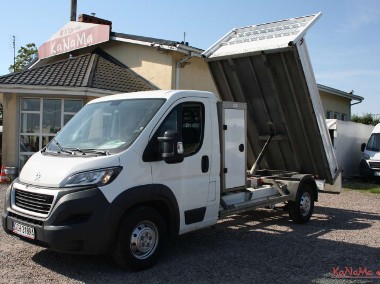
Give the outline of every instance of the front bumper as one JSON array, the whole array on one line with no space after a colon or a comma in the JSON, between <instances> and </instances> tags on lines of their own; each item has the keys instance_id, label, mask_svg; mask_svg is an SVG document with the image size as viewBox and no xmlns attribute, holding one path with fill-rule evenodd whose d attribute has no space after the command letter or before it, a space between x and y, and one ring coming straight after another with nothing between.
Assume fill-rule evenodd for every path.
<instances>
[{"instance_id":1,"label":"front bumper","mask_svg":"<svg viewBox=\"0 0 380 284\"><path fill-rule=\"evenodd\" d=\"M64 189L60 190L48 215L46 218L37 217L15 209L12 205L12 197L14 189L11 185L6 193L4 210L2 214L2 224L5 231L9 234L15 235L24 240L59 252L87 254L102 254L107 252L115 225L115 221L111 204L107 201L100 189L96 187L87 188ZM34 228L34 234L35 238L32 240L16 234L13 231L13 223L15 222Z\"/></svg>"},{"instance_id":2,"label":"front bumper","mask_svg":"<svg viewBox=\"0 0 380 284\"><path fill-rule=\"evenodd\" d=\"M380 178L380 168L371 168L369 163L365 159L361 159L359 166L359 172L361 177L366 178ZM377 162L373 164L379 164L379 162Z\"/></svg>"}]
</instances>

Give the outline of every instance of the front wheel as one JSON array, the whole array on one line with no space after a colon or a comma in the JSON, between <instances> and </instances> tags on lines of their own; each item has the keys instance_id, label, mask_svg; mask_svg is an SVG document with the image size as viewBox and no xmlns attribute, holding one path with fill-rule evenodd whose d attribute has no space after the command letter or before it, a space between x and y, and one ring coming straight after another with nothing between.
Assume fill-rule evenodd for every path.
<instances>
[{"instance_id":1,"label":"front wheel","mask_svg":"<svg viewBox=\"0 0 380 284\"><path fill-rule=\"evenodd\" d=\"M307 184L303 184L299 191L297 199L295 202L293 201L289 203L289 215L291 220L295 223L302 224L308 222L312 216L314 207L315 195L311 185Z\"/></svg>"},{"instance_id":2,"label":"front wheel","mask_svg":"<svg viewBox=\"0 0 380 284\"><path fill-rule=\"evenodd\" d=\"M166 241L166 227L165 222L160 213L156 210L149 207L142 206L134 209L126 214L122 219L116 238L113 251L113 256L116 262L124 268L130 268L134 270L141 270L146 269L154 265L158 261Z\"/></svg>"}]
</instances>

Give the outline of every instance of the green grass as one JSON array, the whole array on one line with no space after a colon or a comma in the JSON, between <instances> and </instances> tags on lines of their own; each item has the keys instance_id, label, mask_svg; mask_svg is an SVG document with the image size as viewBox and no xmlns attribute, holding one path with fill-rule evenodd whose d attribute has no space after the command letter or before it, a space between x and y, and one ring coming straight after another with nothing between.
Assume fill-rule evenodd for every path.
<instances>
[{"instance_id":1,"label":"green grass","mask_svg":"<svg viewBox=\"0 0 380 284\"><path fill-rule=\"evenodd\" d=\"M343 181L343 188L351 190L358 190L376 194L380 194L380 184L379 182L371 181L363 181L359 179L353 179L349 180Z\"/></svg>"}]
</instances>

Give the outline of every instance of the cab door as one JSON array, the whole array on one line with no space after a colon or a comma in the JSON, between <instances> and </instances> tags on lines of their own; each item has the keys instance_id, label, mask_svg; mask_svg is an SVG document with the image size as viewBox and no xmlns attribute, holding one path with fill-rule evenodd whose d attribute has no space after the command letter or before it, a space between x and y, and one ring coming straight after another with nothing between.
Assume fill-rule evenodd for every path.
<instances>
[{"instance_id":1,"label":"cab door","mask_svg":"<svg viewBox=\"0 0 380 284\"><path fill-rule=\"evenodd\" d=\"M212 136L209 107L207 99L197 98L190 99L188 98L177 101L163 118L160 124L152 134L149 143L153 150L151 162L153 184L163 184L170 188L176 196L180 212L180 233L182 233L204 227L216 222L216 214L211 218L207 208L209 204L214 204L216 199L215 186L215 182L210 183L210 163L212 160ZM184 161L170 165L162 159L162 152L163 144L157 141L157 137L163 137L166 130L173 130L178 132L182 137L184 152Z\"/></svg>"}]
</instances>

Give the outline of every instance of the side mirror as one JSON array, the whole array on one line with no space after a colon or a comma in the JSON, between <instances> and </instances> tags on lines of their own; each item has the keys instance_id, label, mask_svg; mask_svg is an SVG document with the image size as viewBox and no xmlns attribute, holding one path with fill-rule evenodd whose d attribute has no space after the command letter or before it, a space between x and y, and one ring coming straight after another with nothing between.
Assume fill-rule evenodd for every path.
<instances>
[{"instance_id":1,"label":"side mirror","mask_svg":"<svg viewBox=\"0 0 380 284\"><path fill-rule=\"evenodd\" d=\"M184 159L184 151L182 139L180 135L177 131L169 130L168 130L164 133L164 137L157 137L158 141L163 142L163 148L162 157L165 161L166 163L170 164L179 163L183 161Z\"/></svg>"},{"instance_id":2,"label":"side mirror","mask_svg":"<svg viewBox=\"0 0 380 284\"><path fill-rule=\"evenodd\" d=\"M361 150L363 153L366 147L366 143L362 143L361 146Z\"/></svg>"}]
</instances>

